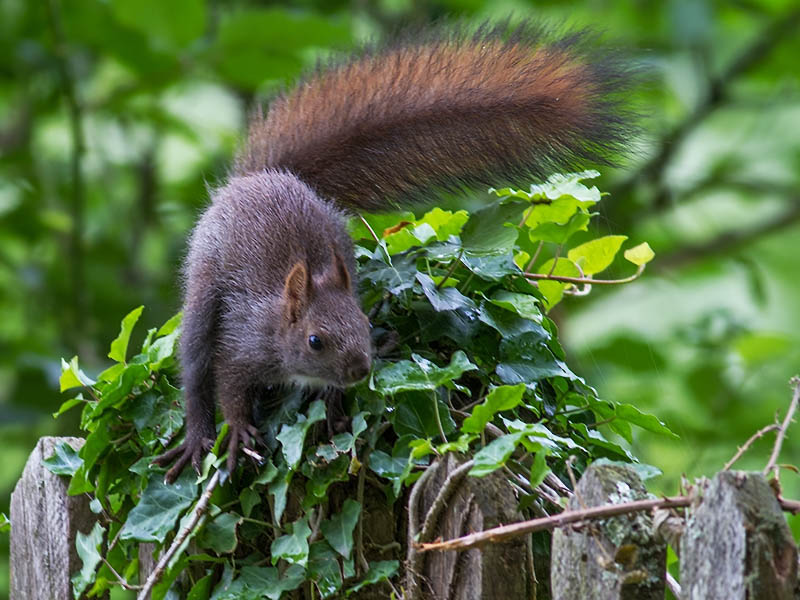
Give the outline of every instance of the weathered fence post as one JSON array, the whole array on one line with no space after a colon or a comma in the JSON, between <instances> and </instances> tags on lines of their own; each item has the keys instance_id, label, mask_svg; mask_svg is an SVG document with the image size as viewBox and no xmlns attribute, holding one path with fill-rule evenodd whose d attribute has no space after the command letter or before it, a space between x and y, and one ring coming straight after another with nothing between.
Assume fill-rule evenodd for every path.
<instances>
[{"instance_id":1,"label":"weathered fence post","mask_svg":"<svg viewBox=\"0 0 800 600\"><path fill-rule=\"evenodd\" d=\"M666 545L655 541L652 534L652 518L649 513L639 512L583 524L577 530L568 526L555 530L553 536L551 559L551 587L553 600L664 600ZM571 510L646 499L648 495L639 477L632 469L608 465L591 465L583 475L569 504Z\"/></svg>"},{"instance_id":2,"label":"weathered fence post","mask_svg":"<svg viewBox=\"0 0 800 600\"><path fill-rule=\"evenodd\" d=\"M723 598L727 600L789 600L794 598L794 589L797 582L797 548L774 492L762 474L724 471L714 477L703 494L699 507L693 509L681 540L681 582L684 600Z\"/></svg>"},{"instance_id":3,"label":"weathered fence post","mask_svg":"<svg viewBox=\"0 0 800 600\"><path fill-rule=\"evenodd\" d=\"M74 541L78 532L89 533L97 517L89 510L89 500L85 495L67 496L68 478L53 474L42 464L42 460L52 455L55 445L65 441L76 449L83 445L84 439L68 437L64 438L44 437L38 441L11 496L10 518L12 523L10 545L11 586L9 597L22 600L44 600L72 598L70 576L81 568L81 562L77 554Z\"/></svg>"},{"instance_id":4,"label":"weathered fence post","mask_svg":"<svg viewBox=\"0 0 800 600\"><path fill-rule=\"evenodd\" d=\"M529 598L533 596L531 588L533 581L527 543L523 537L501 543L491 544L461 552L428 552L420 555L418 564L407 564L407 569L419 572L406 575L419 578L409 588L419 587L409 597L440 600L484 600ZM449 454L442 458L422 490L416 507L410 508L409 515L418 519L417 530L425 530L423 523L430 525L428 542L437 538L451 539L477 531L522 520L513 489L500 471L479 479L465 476L470 467Z\"/></svg>"}]
</instances>

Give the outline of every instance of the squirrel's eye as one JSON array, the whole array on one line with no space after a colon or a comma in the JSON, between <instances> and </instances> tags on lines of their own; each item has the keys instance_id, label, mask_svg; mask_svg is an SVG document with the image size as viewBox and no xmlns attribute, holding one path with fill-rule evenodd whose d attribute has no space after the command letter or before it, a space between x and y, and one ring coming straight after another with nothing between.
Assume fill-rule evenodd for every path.
<instances>
[{"instance_id":1,"label":"squirrel's eye","mask_svg":"<svg viewBox=\"0 0 800 600\"><path fill-rule=\"evenodd\" d=\"M316 335L310 335L308 339L309 346L314 350L321 350L323 346L322 340Z\"/></svg>"}]
</instances>

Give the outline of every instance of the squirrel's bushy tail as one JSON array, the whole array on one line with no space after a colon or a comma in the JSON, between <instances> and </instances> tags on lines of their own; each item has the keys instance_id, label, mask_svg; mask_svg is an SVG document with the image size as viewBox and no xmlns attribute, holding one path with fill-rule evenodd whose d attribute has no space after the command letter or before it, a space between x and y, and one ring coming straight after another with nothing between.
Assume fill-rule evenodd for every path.
<instances>
[{"instance_id":1,"label":"squirrel's bushy tail","mask_svg":"<svg viewBox=\"0 0 800 600\"><path fill-rule=\"evenodd\" d=\"M248 143L237 164L239 174L267 168L285 169L295 173L322 196L346 207L364 210L388 210L392 205L413 203L432 190L523 183L533 177L545 177L553 171L586 167L586 162L605 163L627 145L631 119L620 106L630 80L628 69L610 54L595 46L584 31L559 37L541 27L525 24L518 26L485 26L473 32L455 30L436 31L363 51L344 62L322 66L273 102L266 116L252 120Z\"/></svg>"}]
</instances>

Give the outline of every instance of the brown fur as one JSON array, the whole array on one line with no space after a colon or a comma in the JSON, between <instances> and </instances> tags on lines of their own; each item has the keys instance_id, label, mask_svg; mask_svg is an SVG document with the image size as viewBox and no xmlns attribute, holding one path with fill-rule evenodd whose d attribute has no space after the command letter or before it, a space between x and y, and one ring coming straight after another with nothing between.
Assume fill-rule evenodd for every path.
<instances>
[{"instance_id":1,"label":"brown fur","mask_svg":"<svg viewBox=\"0 0 800 600\"><path fill-rule=\"evenodd\" d=\"M247 146L237 162L237 173L255 172L265 167L288 169L326 198L354 209L385 210L393 203L408 203L436 189L499 185L547 175L553 170L585 165L586 161L603 162L624 143L627 133L618 101L627 86L628 74L610 54L590 45L584 32L555 40L546 30L527 24L514 28L504 26L480 28L477 32L433 32L421 41L398 42L366 50L355 58L323 67L273 102L267 115L252 121Z\"/></svg>"}]
</instances>

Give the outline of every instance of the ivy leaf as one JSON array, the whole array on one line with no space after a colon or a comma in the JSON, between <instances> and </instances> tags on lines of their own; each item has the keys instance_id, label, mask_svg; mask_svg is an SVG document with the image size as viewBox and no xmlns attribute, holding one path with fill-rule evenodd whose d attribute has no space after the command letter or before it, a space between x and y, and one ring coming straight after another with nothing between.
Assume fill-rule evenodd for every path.
<instances>
[{"instance_id":1,"label":"ivy leaf","mask_svg":"<svg viewBox=\"0 0 800 600\"><path fill-rule=\"evenodd\" d=\"M362 580L352 587L347 590L346 595L348 597L352 594L369 585L392 578L396 573L399 568L399 561L395 560L390 560L386 561L379 561L371 563L369 569Z\"/></svg>"},{"instance_id":2,"label":"ivy leaf","mask_svg":"<svg viewBox=\"0 0 800 600\"><path fill-rule=\"evenodd\" d=\"M292 564L296 564L305 567L308 561L309 549L308 538L311 534L311 530L308 525L307 521L308 517L305 516L297 520L287 526L289 533L275 539L271 545L271 559L273 566L277 563L279 559L283 559Z\"/></svg>"},{"instance_id":3,"label":"ivy leaf","mask_svg":"<svg viewBox=\"0 0 800 600\"><path fill-rule=\"evenodd\" d=\"M455 429L455 425L447 405L436 394L415 392L403 394L402 400L397 402L394 412L390 415L389 419L398 435L404 435L409 434L415 437L429 438L439 436L439 432L435 410L439 413L438 419L441 420L444 433L448 434Z\"/></svg>"},{"instance_id":4,"label":"ivy leaf","mask_svg":"<svg viewBox=\"0 0 800 600\"><path fill-rule=\"evenodd\" d=\"M661 421L656 417L652 415L644 413L634 406L629 404L616 404L616 413L618 417L635 425L643 429L668 436L679 440L679 436L673 432Z\"/></svg>"},{"instance_id":5,"label":"ivy leaf","mask_svg":"<svg viewBox=\"0 0 800 600\"><path fill-rule=\"evenodd\" d=\"M197 539L199 547L208 548L219 554L225 554L232 553L236 548L238 544L236 531L238 526L242 521L242 517L231 512L222 512L205 524Z\"/></svg>"},{"instance_id":6,"label":"ivy leaf","mask_svg":"<svg viewBox=\"0 0 800 600\"><path fill-rule=\"evenodd\" d=\"M319 541L311 545L309 556L308 571L311 578L315 583L319 591L322 598L327 598L333 596L341 588L343 581L338 556L325 541Z\"/></svg>"},{"instance_id":7,"label":"ivy leaf","mask_svg":"<svg viewBox=\"0 0 800 600\"><path fill-rule=\"evenodd\" d=\"M489 301L493 304L515 313L521 317L538 323L542 322L543 317L536 298L527 294L511 292L506 290L499 290L493 294Z\"/></svg>"},{"instance_id":8,"label":"ivy leaf","mask_svg":"<svg viewBox=\"0 0 800 600\"><path fill-rule=\"evenodd\" d=\"M546 462L546 451L543 449L534 454L534 459L531 468L529 480L530 486L534 489L538 487L543 482L545 478L551 471Z\"/></svg>"},{"instance_id":9,"label":"ivy leaf","mask_svg":"<svg viewBox=\"0 0 800 600\"><path fill-rule=\"evenodd\" d=\"M567 277L577 278L581 277L580 271L572 261L562 257L557 260L554 268L552 258L539 267L538 273L546 275L566 276ZM547 311L554 306L562 299L565 288L572 284L558 281L542 279L538 281L539 289L545 298Z\"/></svg>"},{"instance_id":10,"label":"ivy leaf","mask_svg":"<svg viewBox=\"0 0 800 600\"><path fill-rule=\"evenodd\" d=\"M76 537L76 547L78 555L82 562L82 566L80 570L72 576L71 580L73 585L73 593L76 600L81 597L85 589L95 581L95 571L102 558L99 548L103 542L105 530L97 521L89 534L84 534L78 531Z\"/></svg>"},{"instance_id":11,"label":"ivy leaf","mask_svg":"<svg viewBox=\"0 0 800 600\"><path fill-rule=\"evenodd\" d=\"M481 433L486 426L497 412L513 409L519 404L526 388L525 384L520 384L513 386L501 386L494 389L487 395L486 399L482 404L475 406L470 417L464 420L461 430L466 433Z\"/></svg>"},{"instance_id":12,"label":"ivy leaf","mask_svg":"<svg viewBox=\"0 0 800 600\"><path fill-rule=\"evenodd\" d=\"M341 512L334 517L325 521L321 525L321 530L323 535L333 549L343 557L348 558L352 552L353 542L353 532L357 524L361 509L361 505L357 502L351 499L346 499Z\"/></svg>"},{"instance_id":13,"label":"ivy leaf","mask_svg":"<svg viewBox=\"0 0 800 600\"><path fill-rule=\"evenodd\" d=\"M520 442L524 434L520 433L507 434L494 440L475 454L473 467L470 469L469 474L476 477L483 477L504 466L506 462Z\"/></svg>"},{"instance_id":14,"label":"ivy leaf","mask_svg":"<svg viewBox=\"0 0 800 600\"><path fill-rule=\"evenodd\" d=\"M655 254L647 242L638 245L625 251L623 255L626 260L638 266L641 266L650 262L655 256Z\"/></svg>"},{"instance_id":15,"label":"ivy leaf","mask_svg":"<svg viewBox=\"0 0 800 600\"><path fill-rule=\"evenodd\" d=\"M528 204L521 202L500 203L496 202L473 213L463 229L461 237L464 249L474 255L495 255L506 254L511 251L518 236L516 226Z\"/></svg>"},{"instance_id":16,"label":"ivy leaf","mask_svg":"<svg viewBox=\"0 0 800 600\"><path fill-rule=\"evenodd\" d=\"M463 351L459 350L452 355L450 364L445 367L439 367L430 361L416 354L412 354L412 360L403 360L389 365L379 370L374 377L374 390L381 394L392 395L404 391L415 391L434 390L439 386L458 378L465 372L477 369L477 366L471 363Z\"/></svg>"},{"instance_id":17,"label":"ivy leaf","mask_svg":"<svg viewBox=\"0 0 800 600\"><path fill-rule=\"evenodd\" d=\"M474 309L475 305L474 301L460 293L456 288L450 287L445 287L438 289L435 283L427 274L421 273L417 273L416 278L422 286L423 292L433 307L437 312L453 310L463 308L470 309Z\"/></svg>"},{"instance_id":18,"label":"ivy leaf","mask_svg":"<svg viewBox=\"0 0 800 600\"><path fill-rule=\"evenodd\" d=\"M568 259L579 266L584 275L589 276L602 271L608 267L613 261L622 244L627 238L627 236L619 235L609 235L589 241L573 248L568 253Z\"/></svg>"},{"instance_id":19,"label":"ivy leaf","mask_svg":"<svg viewBox=\"0 0 800 600\"><path fill-rule=\"evenodd\" d=\"M504 339L500 347L501 357L495 371L503 383L510 385L515 385L521 383L531 384L548 377L564 377L570 379L576 378L564 362L556 358L545 344L534 333L526 333L513 339Z\"/></svg>"},{"instance_id":20,"label":"ivy leaf","mask_svg":"<svg viewBox=\"0 0 800 600\"><path fill-rule=\"evenodd\" d=\"M169 532L173 530L180 515L193 503L197 496L197 486L195 482L195 473L190 469L185 469L179 478L172 484L165 484L162 473L152 473L149 478L138 504L130 512L120 535L121 540L136 540L142 542L163 542Z\"/></svg>"},{"instance_id":21,"label":"ivy leaf","mask_svg":"<svg viewBox=\"0 0 800 600\"><path fill-rule=\"evenodd\" d=\"M10 531L11 525L10 521L5 513L0 512L0 533L6 533Z\"/></svg>"},{"instance_id":22,"label":"ivy leaf","mask_svg":"<svg viewBox=\"0 0 800 600\"><path fill-rule=\"evenodd\" d=\"M325 407L324 402L320 400L316 400L310 405L307 417L299 414L297 423L291 426L284 425L276 438L282 443L282 452L290 469L295 469L302 456L305 437L308 430L313 424L325 418Z\"/></svg>"},{"instance_id":23,"label":"ivy leaf","mask_svg":"<svg viewBox=\"0 0 800 600\"><path fill-rule=\"evenodd\" d=\"M78 357L74 356L68 364L64 359L61 359L61 366L62 372L59 379L60 389L61 392L71 388L84 386L89 387L94 385L95 381L88 377L78 366Z\"/></svg>"},{"instance_id":24,"label":"ivy leaf","mask_svg":"<svg viewBox=\"0 0 800 600\"><path fill-rule=\"evenodd\" d=\"M120 334L112 341L108 357L119 363L125 363L126 359L127 349L132 330L142 313L144 306L139 306L126 315L122 320Z\"/></svg>"},{"instance_id":25,"label":"ivy leaf","mask_svg":"<svg viewBox=\"0 0 800 600\"><path fill-rule=\"evenodd\" d=\"M70 446L66 441L62 441L55 446L53 455L47 458L42 461L46 468L53 473L59 475L72 476L83 463L83 459L79 455L79 451Z\"/></svg>"}]
</instances>

